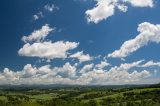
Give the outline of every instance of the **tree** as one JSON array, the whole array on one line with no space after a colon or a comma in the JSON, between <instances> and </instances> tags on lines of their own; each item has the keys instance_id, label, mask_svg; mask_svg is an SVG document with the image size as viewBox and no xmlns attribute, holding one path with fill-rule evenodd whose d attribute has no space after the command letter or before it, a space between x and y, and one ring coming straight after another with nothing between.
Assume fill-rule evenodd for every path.
<instances>
[{"instance_id":1,"label":"tree","mask_svg":"<svg viewBox=\"0 0 160 106\"><path fill-rule=\"evenodd\" d=\"M89 106L99 106L97 101L93 99L89 101Z\"/></svg>"}]
</instances>

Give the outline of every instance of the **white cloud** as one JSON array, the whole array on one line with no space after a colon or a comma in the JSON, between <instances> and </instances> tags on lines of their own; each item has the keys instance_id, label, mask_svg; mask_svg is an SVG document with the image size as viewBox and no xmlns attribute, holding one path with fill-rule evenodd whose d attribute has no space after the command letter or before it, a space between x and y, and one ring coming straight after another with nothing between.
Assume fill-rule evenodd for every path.
<instances>
[{"instance_id":1,"label":"white cloud","mask_svg":"<svg viewBox=\"0 0 160 106\"><path fill-rule=\"evenodd\" d=\"M139 71L128 72L133 68L136 67L141 64L143 60L141 60L136 62L130 63L120 64L122 65L118 66L112 67L111 69L107 71L108 70L101 70L93 69L92 71L88 71L87 73L82 74L82 76L80 76L78 80L82 82L82 83L91 84L105 84L103 85L110 84L122 84L133 83L137 81L144 80L142 79L147 78L152 75L151 74L150 72L145 70L141 71L137 72Z\"/></svg>"},{"instance_id":2,"label":"white cloud","mask_svg":"<svg viewBox=\"0 0 160 106\"><path fill-rule=\"evenodd\" d=\"M55 11L53 10L58 10L60 8L58 7L53 4L49 5L51 4L46 4L44 7L45 9L51 12Z\"/></svg>"},{"instance_id":3,"label":"white cloud","mask_svg":"<svg viewBox=\"0 0 160 106\"><path fill-rule=\"evenodd\" d=\"M96 84L100 85L103 84L101 85L112 84L110 85L117 84L128 84L136 82L136 83L151 76L151 73L148 71L144 70L140 71L141 70L137 71L132 71L133 69L134 68L141 64L143 61L144 60L139 60L141 61L137 61L132 63L126 63L122 64L119 66L115 66L108 70L97 69L93 68L93 65L91 64L84 66L84 68L82 68L80 72L82 71L83 72L81 76L78 76L80 77L76 80L81 84Z\"/></svg>"},{"instance_id":4,"label":"white cloud","mask_svg":"<svg viewBox=\"0 0 160 106\"><path fill-rule=\"evenodd\" d=\"M71 65L71 64L67 62L62 68L57 68L58 75L62 76L64 78L75 78L76 76L76 67Z\"/></svg>"},{"instance_id":5,"label":"white cloud","mask_svg":"<svg viewBox=\"0 0 160 106\"><path fill-rule=\"evenodd\" d=\"M111 70L118 70L119 71L128 70L141 64L144 60L139 60L141 61L137 61L132 63L126 63L122 64L118 67L116 66L111 68Z\"/></svg>"},{"instance_id":6,"label":"white cloud","mask_svg":"<svg viewBox=\"0 0 160 106\"><path fill-rule=\"evenodd\" d=\"M127 12L128 8L128 7L123 4L119 4L118 6L117 4L118 9L123 12Z\"/></svg>"},{"instance_id":7,"label":"white cloud","mask_svg":"<svg viewBox=\"0 0 160 106\"><path fill-rule=\"evenodd\" d=\"M130 72L132 68L136 67L142 63L142 60L137 62L121 64L120 66L115 66L108 70L95 69L94 66L94 64L90 64L86 65L81 69L79 70L76 65L72 65L69 63L68 62L63 65L64 66L58 67L51 67L51 65L47 65L39 67L31 66L33 65L29 64L25 65L23 69L20 71L13 71L6 68L0 74L1 85L2 84L84 84L82 85L91 84L105 84L103 85L110 84L127 84L136 82L141 81L144 79L145 79L152 75L151 74L150 72L145 70L140 71L134 71Z\"/></svg>"},{"instance_id":8,"label":"white cloud","mask_svg":"<svg viewBox=\"0 0 160 106\"><path fill-rule=\"evenodd\" d=\"M81 52L78 52L69 56L71 58L75 58L79 59L80 63L81 62L89 61L93 59L89 54L84 54L82 50Z\"/></svg>"},{"instance_id":9,"label":"white cloud","mask_svg":"<svg viewBox=\"0 0 160 106\"><path fill-rule=\"evenodd\" d=\"M47 36L48 36L49 33L54 30L54 28L50 28L48 24L44 24L46 25L42 26L42 28L38 30L36 30L29 35L27 36L23 36L22 39L24 42L28 42L29 40L29 42L34 41L38 41L42 40Z\"/></svg>"},{"instance_id":10,"label":"white cloud","mask_svg":"<svg viewBox=\"0 0 160 106\"><path fill-rule=\"evenodd\" d=\"M83 74L88 72L92 70L94 65L95 64L89 64L87 65L86 65L81 69L79 73Z\"/></svg>"},{"instance_id":11,"label":"white cloud","mask_svg":"<svg viewBox=\"0 0 160 106\"><path fill-rule=\"evenodd\" d=\"M38 68L36 67L34 67L30 64L25 65L22 71L17 71L17 72L10 70L7 68L4 69L3 72L0 73L0 76L1 84L70 84L70 83L72 84L74 80L71 79L75 77L76 67L69 64L71 63L66 63L61 67L57 67L51 68L51 66L50 65L46 65Z\"/></svg>"},{"instance_id":12,"label":"white cloud","mask_svg":"<svg viewBox=\"0 0 160 106\"><path fill-rule=\"evenodd\" d=\"M125 0L125 1L130 3L132 6L139 7L153 7L154 5L154 0Z\"/></svg>"},{"instance_id":13,"label":"white cloud","mask_svg":"<svg viewBox=\"0 0 160 106\"><path fill-rule=\"evenodd\" d=\"M20 75L19 73L20 76L18 77L23 78L30 78L35 75L38 70L38 69L34 67L33 68L31 64L27 64L26 66L25 64L23 71L22 71Z\"/></svg>"},{"instance_id":14,"label":"white cloud","mask_svg":"<svg viewBox=\"0 0 160 106\"><path fill-rule=\"evenodd\" d=\"M110 66L111 64L106 61L101 61L101 63L96 65L95 67L99 69L102 69L106 67L106 66Z\"/></svg>"},{"instance_id":15,"label":"white cloud","mask_svg":"<svg viewBox=\"0 0 160 106\"><path fill-rule=\"evenodd\" d=\"M115 7L114 3L116 3L114 2L118 0L96 0L97 2L96 6L92 9L90 9L86 11L87 21L90 22L98 23L100 21L106 19L111 16L114 15Z\"/></svg>"},{"instance_id":16,"label":"white cloud","mask_svg":"<svg viewBox=\"0 0 160 106\"><path fill-rule=\"evenodd\" d=\"M24 56L33 57L37 57L49 59L62 58L66 58L68 54L68 50L71 50L75 48L80 44L75 42L71 42L65 41L67 42L62 41L58 41L53 43L54 42L48 41L50 42L39 42L31 44L28 43L23 46L18 52L19 55Z\"/></svg>"},{"instance_id":17,"label":"white cloud","mask_svg":"<svg viewBox=\"0 0 160 106\"><path fill-rule=\"evenodd\" d=\"M137 31L141 33L135 37L135 38L124 42L120 48L119 50L115 50L113 53L109 54L108 53L108 57L119 58L123 58L127 56L136 51L142 47L147 45L147 44L151 42L160 43L160 25L158 24L156 25L146 22L139 24Z\"/></svg>"},{"instance_id":18,"label":"white cloud","mask_svg":"<svg viewBox=\"0 0 160 106\"><path fill-rule=\"evenodd\" d=\"M38 13L34 15L33 14L33 19L36 20L37 20L43 17L43 12L40 12Z\"/></svg>"},{"instance_id":19,"label":"white cloud","mask_svg":"<svg viewBox=\"0 0 160 106\"><path fill-rule=\"evenodd\" d=\"M149 61L146 63L142 65L139 66L141 67L148 67L155 66L159 66L160 68L160 62L155 62L151 60L152 61Z\"/></svg>"},{"instance_id":20,"label":"white cloud","mask_svg":"<svg viewBox=\"0 0 160 106\"><path fill-rule=\"evenodd\" d=\"M39 18L39 16L37 15L33 15L34 20L38 20Z\"/></svg>"},{"instance_id":21,"label":"white cloud","mask_svg":"<svg viewBox=\"0 0 160 106\"><path fill-rule=\"evenodd\" d=\"M13 71L8 69L9 68L5 68L3 72L3 76L8 79L12 79L10 78L14 79L15 73Z\"/></svg>"},{"instance_id":22,"label":"white cloud","mask_svg":"<svg viewBox=\"0 0 160 106\"><path fill-rule=\"evenodd\" d=\"M129 3L133 6L136 7L153 7L154 5L154 0L93 0L97 2L94 8L90 9L89 9L85 12L87 19L88 22L93 22L97 24L99 22L103 20L105 20L114 15L116 9L117 7L120 11L125 12L126 12L128 8L129 7L125 5L128 3Z\"/></svg>"},{"instance_id":23,"label":"white cloud","mask_svg":"<svg viewBox=\"0 0 160 106\"><path fill-rule=\"evenodd\" d=\"M55 4L46 4L44 7L44 9L50 12L53 12L55 10L59 10L59 7L54 5ZM43 12L41 11L33 15L33 18L35 21L43 17L44 17L44 10Z\"/></svg>"}]
</instances>

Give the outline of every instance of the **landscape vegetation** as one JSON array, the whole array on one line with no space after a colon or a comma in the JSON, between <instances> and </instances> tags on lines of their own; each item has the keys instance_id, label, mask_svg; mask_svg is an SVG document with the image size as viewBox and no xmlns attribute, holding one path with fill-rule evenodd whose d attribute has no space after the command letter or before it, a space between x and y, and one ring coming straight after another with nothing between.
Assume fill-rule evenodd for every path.
<instances>
[{"instance_id":1,"label":"landscape vegetation","mask_svg":"<svg viewBox=\"0 0 160 106\"><path fill-rule=\"evenodd\" d=\"M157 85L136 85L106 86L80 86L60 85L55 85L45 86L41 85L29 86L22 85L16 86L7 85L5 86L1 86L0 95L0 106L160 106L160 84L155 84Z\"/></svg>"}]
</instances>

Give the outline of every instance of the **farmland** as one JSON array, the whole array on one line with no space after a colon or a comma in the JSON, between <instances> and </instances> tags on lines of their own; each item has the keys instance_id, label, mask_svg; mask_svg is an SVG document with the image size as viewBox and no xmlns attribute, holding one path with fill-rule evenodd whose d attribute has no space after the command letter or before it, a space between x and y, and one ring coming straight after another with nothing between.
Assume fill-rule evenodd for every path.
<instances>
[{"instance_id":1,"label":"farmland","mask_svg":"<svg viewBox=\"0 0 160 106\"><path fill-rule=\"evenodd\" d=\"M5 88L1 88L0 93L0 106L160 106L160 86L158 85L154 85L150 86L132 87L119 87L115 86L111 87L105 86L73 86L55 87L41 88L37 87L31 88L27 88L23 87L23 88L18 87L10 88L11 87Z\"/></svg>"}]
</instances>

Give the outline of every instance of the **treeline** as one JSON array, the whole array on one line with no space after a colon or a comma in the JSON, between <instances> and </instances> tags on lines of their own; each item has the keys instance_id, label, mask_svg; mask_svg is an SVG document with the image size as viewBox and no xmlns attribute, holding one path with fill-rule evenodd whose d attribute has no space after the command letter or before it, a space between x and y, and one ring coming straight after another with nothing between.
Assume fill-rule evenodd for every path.
<instances>
[{"instance_id":1,"label":"treeline","mask_svg":"<svg viewBox=\"0 0 160 106\"><path fill-rule=\"evenodd\" d=\"M126 92L122 94L124 95L120 95L113 97L109 97L105 99L103 99L103 102L102 100L101 105L106 106L160 106L160 90L157 89L156 91L156 89L152 91L147 90L145 91L136 92L138 91L134 92Z\"/></svg>"},{"instance_id":2,"label":"treeline","mask_svg":"<svg viewBox=\"0 0 160 106\"><path fill-rule=\"evenodd\" d=\"M61 89L51 90L53 89L45 90L35 90L33 89L29 91L3 91L0 92L0 106L160 106L160 87L159 89L156 85L155 89L154 87L142 88L134 88L114 89L106 89L106 91L103 87L101 91L100 89L102 88L94 89L89 88L85 89L72 89L74 88L68 89ZM34 98L32 97L36 95L51 94L56 94L56 96L49 100L39 98L39 99Z\"/></svg>"}]
</instances>

